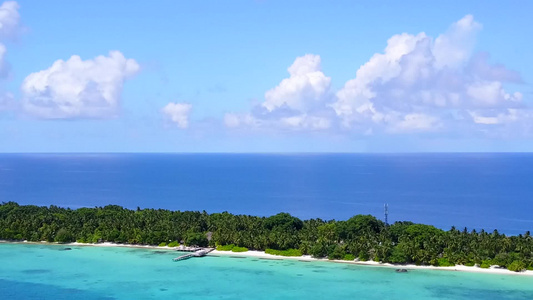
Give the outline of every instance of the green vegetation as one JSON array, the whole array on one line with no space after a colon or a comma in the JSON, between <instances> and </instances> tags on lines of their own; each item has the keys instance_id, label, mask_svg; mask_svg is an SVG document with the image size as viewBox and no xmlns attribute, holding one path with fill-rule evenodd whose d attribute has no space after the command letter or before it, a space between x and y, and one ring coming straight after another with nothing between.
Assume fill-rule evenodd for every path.
<instances>
[{"instance_id":1,"label":"green vegetation","mask_svg":"<svg viewBox=\"0 0 533 300\"><path fill-rule=\"evenodd\" d=\"M345 254L343 258L343 260L349 261L353 261L355 260L355 256L352 254Z\"/></svg>"},{"instance_id":2,"label":"green vegetation","mask_svg":"<svg viewBox=\"0 0 533 300\"><path fill-rule=\"evenodd\" d=\"M439 258L438 261L438 266L445 267L449 267L454 266L456 265L452 263L446 258Z\"/></svg>"},{"instance_id":3,"label":"green vegetation","mask_svg":"<svg viewBox=\"0 0 533 300\"><path fill-rule=\"evenodd\" d=\"M216 250L221 251L225 251L240 252L244 252L248 251L248 248L244 247L240 247L236 246L233 244L229 244L227 245L216 245Z\"/></svg>"},{"instance_id":4,"label":"green vegetation","mask_svg":"<svg viewBox=\"0 0 533 300\"><path fill-rule=\"evenodd\" d=\"M175 247L179 246L179 242L178 241L174 241L167 244L169 245L166 246L171 247Z\"/></svg>"},{"instance_id":5,"label":"green vegetation","mask_svg":"<svg viewBox=\"0 0 533 300\"><path fill-rule=\"evenodd\" d=\"M55 236L55 237L54 241L60 243L67 243L72 242L75 240L72 235L69 231L63 228L59 229Z\"/></svg>"},{"instance_id":6,"label":"green vegetation","mask_svg":"<svg viewBox=\"0 0 533 300\"><path fill-rule=\"evenodd\" d=\"M516 260L509 264L507 268L511 271L517 272L521 272L526 270L526 266L525 266L524 262Z\"/></svg>"},{"instance_id":7,"label":"green vegetation","mask_svg":"<svg viewBox=\"0 0 533 300\"><path fill-rule=\"evenodd\" d=\"M160 247L164 247L168 245L164 242L162 242L158 245Z\"/></svg>"},{"instance_id":8,"label":"green vegetation","mask_svg":"<svg viewBox=\"0 0 533 300\"><path fill-rule=\"evenodd\" d=\"M196 232L190 232L186 234L185 241L185 245L190 246L194 246L207 247L209 242L205 234L204 233Z\"/></svg>"},{"instance_id":9,"label":"green vegetation","mask_svg":"<svg viewBox=\"0 0 533 300\"><path fill-rule=\"evenodd\" d=\"M244 252L248 251L248 248L244 247L240 247L236 246L234 247L233 247L231 251L234 252Z\"/></svg>"},{"instance_id":10,"label":"green vegetation","mask_svg":"<svg viewBox=\"0 0 533 300\"><path fill-rule=\"evenodd\" d=\"M429 225L400 222L388 225L370 215L357 215L345 221L326 221L319 219L301 220L286 213L282 213L269 217L262 217L216 213L146 209L129 210L115 205L91 208L69 209L55 206L41 207L31 205L21 206L14 202L0 203L0 239L56 242L65 243L76 241L83 243L110 242L149 245L162 245L168 243L169 247L177 246L180 242L188 245L217 247L228 251L263 250L273 255L298 256L306 254L321 258L353 260L368 260L402 264L409 263L420 265L452 266L457 264L470 265L479 264L483 269L495 265L515 271L533 268L533 238L529 232L516 236L507 236L498 232L458 230L452 227L448 232Z\"/></svg>"},{"instance_id":11,"label":"green vegetation","mask_svg":"<svg viewBox=\"0 0 533 300\"><path fill-rule=\"evenodd\" d=\"M270 249L270 248L265 250L265 253L274 255L290 257L295 257L302 256L302 254L300 250L296 249L290 249L282 250Z\"/></svg>"},{"instance_id":12,"label":"green vegetation","mask_svg":"<svg viewBox=\"0 0 533 300\"><path fill-rule=\"evenodd\" d=\"M218 245L216 246L216 250L221 251L230 251L236 246L233 244L230 244L226 245Z\"/></svg>"}]
</instances>

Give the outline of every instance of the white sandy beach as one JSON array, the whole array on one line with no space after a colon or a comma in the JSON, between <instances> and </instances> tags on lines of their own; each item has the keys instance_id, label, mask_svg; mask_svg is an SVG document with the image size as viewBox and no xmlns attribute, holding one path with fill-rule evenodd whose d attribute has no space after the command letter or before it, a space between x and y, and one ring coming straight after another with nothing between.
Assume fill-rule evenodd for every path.
<instances>
[{"instance_id":1,"label":"white sandy beach","mask_svg":"<svg viewBox=\"0 0 533 300\"><path fill-rule=\"evenodd\" d=\"M492 268L487 269L476 267L472 267L461 265L457 265L453 267L420 266L414 265L396 265L388 263L381 263L373 261L356 261L334 260L312 258L311 256L307 255L299 257L287 257L268 254L262 251L233 252L229 251L221 251L215 250L207 255L216 255L239 256L260 258L267 259L286 259L302 261L320 261L336 263L356 264L357 265L373 266L412 270L418 269L431 270L456 271L496 274L512 275L533 276L533 271L515 272L506 269Z\"/></svg>"}]
</instances>

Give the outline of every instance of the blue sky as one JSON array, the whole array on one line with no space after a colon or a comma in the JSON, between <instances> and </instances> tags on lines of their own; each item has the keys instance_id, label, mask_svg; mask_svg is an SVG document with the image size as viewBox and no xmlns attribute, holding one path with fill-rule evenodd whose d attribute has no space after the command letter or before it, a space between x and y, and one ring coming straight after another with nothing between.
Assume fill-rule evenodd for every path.
<instances>
[{"instance_id":1,"label":"blue sky","mask_svg":"<svg viewBox=\"0 0 533 300\"><path fill-rule=\"evenodd\" d=\"M5 50L0 60L0 152L388 152L461 151L532 151L533 113L531 109L533 69L530 13L533 5L530 1L448 1L441 3L422 1L374 1L370 3L350 1L167 1L3 1L0 14L0 42Z\"/></svg>"}]
</instances>

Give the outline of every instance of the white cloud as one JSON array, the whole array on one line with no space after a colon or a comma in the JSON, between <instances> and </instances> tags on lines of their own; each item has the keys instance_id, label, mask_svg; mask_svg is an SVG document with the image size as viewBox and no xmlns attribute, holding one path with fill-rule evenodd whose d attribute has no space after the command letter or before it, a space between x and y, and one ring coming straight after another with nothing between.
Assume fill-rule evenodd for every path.
<instances>
[{"instance_id":1,"label":"white cloud","mask_svg":"<svg viewBox=\"0 0 533 300\"><path fill-rule=\"evenodd\" d=\"M396 77L403 71L399 61L407 54L413 52L419 42L428 38L423 32L415 36L403 33L390 38L383 54L379 53L374 54L369 61L359 68L354 79L348 81L343 88L337 92L338 101L332 105L338 115L344 118L344 123L346 127L350 126L349 122L355 119L360 119L367 112L372 112L371 107L370 100L376 96L376 92L372 88L373 83L378 82L387 82Z\"/></svg>"},{"instance_id":2,"label":"white cloud","mask_svg":"<svg viewBox=\"0 0 533 300\"><path fill-rule=\"evenodd\" d=\"M504 66L500 64L493 65L489 64L489 54L485 52L480 52L473 55L466 70L470 75L476 76L478 80L511 82L518 83L522 83L521 77L519 73L508 69Z\"/></svg>"},{"instance_id":3,"label":"white cloud","mask_svg":"<svg viewBox=\"0 0 533 300\"><path fill-rule=\"evenodd\" d=\"M330 118L303 113L292 115L275 117L273 118L260 118L248 113L243 114L227 113L224 117L224 124L229 128L236 128L255 129L283 131L320 131L328 129L332 127L332 122Z\"/></svg>"},{"instance_id":4,"label":"white cloud","mask_svg":"<svg viewBox=\"0 0 533 300\"><path fill-rule=\"evenodd\" d=\"M300 114L302 115L298 115L282 118L281 117L280 121L285 127L297 129L320 130L327 129L331 127L330 120L326 118L309 115L305 114Z\"/></svg>"},{"instance_id":5,"label":"white cloud","mask_svg":"<svg viewBox=\"0 0 533 300\"><path fill-rule=\"evenodd\" d=\"M192 108L192 104L182 103L169 103L161 110L172 122L176 123L179 128L185 129L189 127L189 116Z\"/></svg>"},{"instance_id":6,"label":"white cloud","mask_svg":"<svg viewBox=\"0 0 533 300\"><path fill-rule=\"evenodd\" d=\"M321 59L319 55L307 54L296 58L292 65L287 69L290 76L282 80L279 85L271 89L265 93L265 101L254 107L250 113L238 114L226 114L224 121L227 127L234 128L239 127L290 130L323 130L331 127L330 117L325 117L325 110L331 110L324 105L331 99L331 78L326 76L321 69Z\"/></svg>"},{"instance_id":7,"label":"white cloud","mask_svg":"<svg viewBox=\"0 0 533 300\"><path fill-rule=\"evenodd\" d=\"M482 29L482 25L474 21L474 17L471 15L467 15L451 25L447 32L436 38L432 52L435 58L435 67L440 69L444 67L457 68L466 62L470 57L475 45L476 34Z\"/></svg>"},{"instance_id":8,"label":"white cloud","mask_svg":"<svg viewBox=\"0 0 533 300\"><path fill-rule=\"evenodd\" d=\"M93 59L84 60L75 55L66 61L58 60L48 69L31 74L25 78L21 87L23 108L29 113L42 118L107 118L117 115L120 104L120 98L124 81L137 73L141 69L134 59L126 59L120 51L111 51L108 56L99 56Z\"/></svg>"},{"instance_id":9,"label":"white cloud","mask_svg":"<svg viewBox=\"0 0 533 300\"><path fill-rule=\"evenodd\" d=\"M322 73L321 68L321 58L317 55L308 54L304 56L296 58L294 62L288 69L290 77L282 80L279 85L265 93L265 100L261 105L266 108L270 112L278 108L285 106L289 108L301 111L306 111L323 102L325 97L329 91L331 79Z\"/></svg>"},{"instance_id":10,"label":"white cloud","mask_svg":"<svg viewBox=\"0 0 533 300\"><path fill-rule=\"evenodd\" d=\"M245 121L251 117L249 115L241 116L238 115L233 113L226 113L224 117L224 123L227 127L232 128L236 128L240 126L241 124L246 123L248 123Z\"/></svg>"},{"instance_id":11,"label":"white cloud","mask_svg":"<svg viewBox=\"0 0 533 300\"><path fill-rule=\"evenodd\" d=\"M19 33L21 29L20 24L20 16L18 11L19 7L18 3L14 1L5 1L0 6L0 40L7 39L16 38ZM10 68L9 64L5 60L7 50L4 44L0 43L0 78L4 78L8 76Z\"/></svg>"},{"instance_id":12,"label":"white cloud","mask_svg":"<svg viewBox=\"0 0 533 300\"><path fill-rule=\"evenodd\" d=\"M496 81L490 82L484 81L482 82L475 82L470 85L466 87L466 93L472 100L475 105L478 106L499 107L497 106L507 107L512 106L519 103L522 99L522 93L516 92L511 95L504 90L501 82Z\"/></svg>"},{"instance_id":13,"label":"white cloud","mask_svg":"<svg viewBox=\"0 0 533 300\"><path fill-rule=\"evenodd\" d=\"M320 56L308 54L297 58L288 69L290 76L282 80L279 85L266 92L264 102L252 108L251 112L226 114L224 121L228 128L258 128L274 130L335 130L357 135L402 134L428 132L455 133L461 135L485 132L505 134L504 130L521 130L531 132L532 115L523 100L523 94L506 90L505 83L522 83L520 75L500 64L490 64L488 53L474 53L476 35L483 28L471 15L467 15L450 26L446 32L434 38L424 33L413 34L403 33L390 37L383 52L375 54L356 71L355 78L348 80L342 88L333 94L330 77L325 76L321 69ZM487 129L487 126L499 126L498 130Z\"/></svg>"},{"instance_id":14,"label":"white cloud","mask_svg":"<svg viewBox=\"0 0 533 300\"><path fill-rule=\"evenodd\" d=\"M428 131L432 130L437 129L441 126L440 120L434 116L423 114L415 113L404 115L400 120L393 122L392 123L389 130L393 133L398 133L418 131Z\"/></svg>"},{"instance_id":15,"label":"white cloud","mask_svg":"<svg viewBox=\"0 0 533 300\"><path fill-rule=\"evenodd\" d=\"M0 7L0 37L4 37L13 38L19 33L20 29L20 16L18 11L19 7L18 3L15 1L4 1Z\"/></svg>"},{"instance_id":16,"label":"white cloud","mask_svg":"<svg viewBox=\"0 0 533 300\"><path fill-rule=\"evenodd\" d=\"M376 54L358 70L354 79L348 81L342 89L337 92L337 101L332 105L346 130L366 131L371 128L374 133L380 128L387 132L395 132L449 130L456 129L455 123L465 122L449 116L464 115L477 110L495 109L504 110L523 106L522 96L519 92L509 93L504 88L504 82L522 82L518 73L508 70L503 65L490 65L486 54L473 55L475 37L481 26L470 14L451 25L449 30L434 40L422 32L416 35L404 34L396 35L389 39L384 52ZM502 118L511 123L519 120L514 118Z\"/></svg>"}]
</instances>

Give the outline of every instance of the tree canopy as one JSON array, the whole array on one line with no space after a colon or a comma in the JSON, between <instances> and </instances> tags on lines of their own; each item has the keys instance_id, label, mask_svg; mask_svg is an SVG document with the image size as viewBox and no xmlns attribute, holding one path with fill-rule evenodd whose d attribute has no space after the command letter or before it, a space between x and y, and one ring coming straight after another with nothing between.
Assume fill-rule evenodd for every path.
<instances>
[{"instance_id":1,"label":"tree canopy","mask_svg":"<svg viewBox=\"0 0 533 300\"><path fill-rule=\"evenodd\" d=\"M327 257L331 259L348 259L373 260L382 262L445 266L459 264L472 265L477 264L482 267L497 265L516 271L533 268L533 238L529 232L516 236L507 236L495 230L493 232L460 230L453 227L447 232L433 226L408 222L396 222L390 226L370 215L357 215L345 221L327 221L319 219L302 220L287 213L281 213L268 217L261 217L245 215L234 215L227 212L210 214L196 211L173 211L161 209L141 209L131 210L113 204L103 207L71 209L54 206L44 207L7 202L0 204L0 239L57 242L64 243L77 241L83 243L108 242L153 245L182 243L201 246L230 245L256 250L268 250L274 253L296 253L309 254L315 257Z\"/></svg>"}]
</instances>

